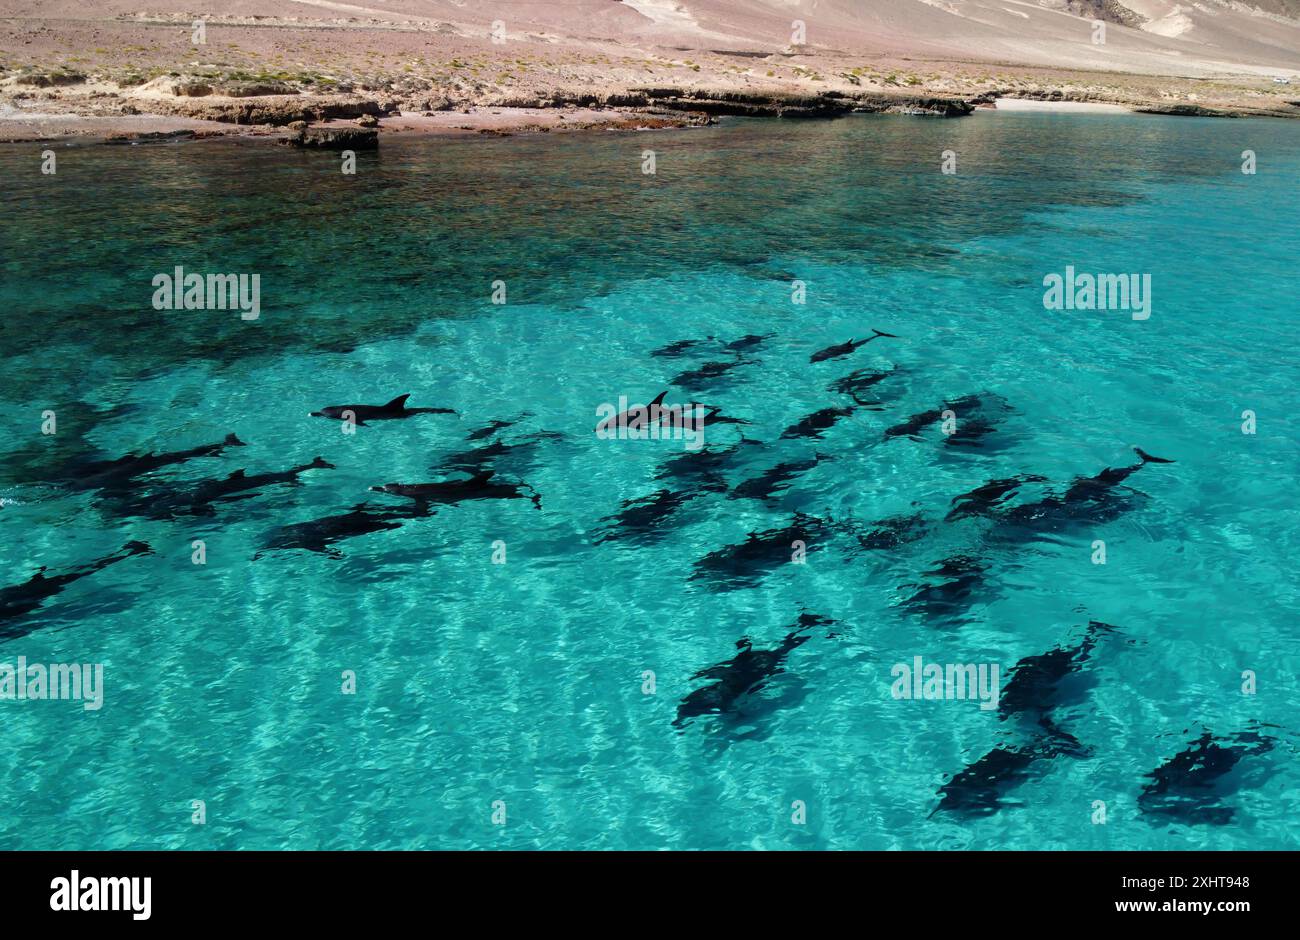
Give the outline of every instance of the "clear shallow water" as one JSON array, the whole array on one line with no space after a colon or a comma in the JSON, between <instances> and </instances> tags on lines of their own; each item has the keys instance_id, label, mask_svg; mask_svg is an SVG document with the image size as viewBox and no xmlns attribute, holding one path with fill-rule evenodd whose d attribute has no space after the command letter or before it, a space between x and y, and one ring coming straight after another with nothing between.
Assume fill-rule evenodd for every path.
<instances>
[{"instance_id":1,"label":"clear shallow water","mask_svg":"<svg viewBox=\"0 0 1300 940\"><path fill-rule=\"evenodd\" d=\"M74 584L23 623L37 628L5 643L0 661L105 663L105 707L94 714L71 702L5 702L5 758L0 764L0 846L42 848L1292 848L1299 653L1291 563L1297 547L1294 337L1300 124L1096 115L979 115L957 122L875 117L820 123L741 122L680 134L390 143L344 178L332 158L246 143L60 148L57 178L39 175L39 147L0 149L7 181L1 319L0 566L8 585L104 556L134 537L155 549ZM641 403L717 352L668 359L648 354L673 340L775 333L719 384L694 396L750 421L755 447L723 475L732 486L781 461L829 456L769 503L706 492L688 501L649 545L597 540L620 502L657 491L657 468L682 445L596 441L595 408L622 395ZM1118 626L1086 664L1094 687L1054 715L1092 754L1043 760L994 815L931 814L944 780L1017 732L972 701L894 701L890 666L904 661L1013 663L1078 639L1090 617ZM255 555L275 526L398 501L366 490L387 480L421 481L477 427L531 411L503 440L559 432L498 472L534 485L544 500L474 501L339 545L343 558L298 551ZM201 517L159 522L125 515L103 494L65 492L52 481L87 446L107 456L208 444L234 430L249 446L161 471L141 486L289 468L320 454L336 466ZM1033 472L1058 483L1134 462L1131 445L1177 461L1130 477L1132 511L1099 525L1008 541L986 520L941 521L952 498L986 480ZM1228 825L1165 823L1137 809L1145 775L1208 729L1222 735L1272 723L1275 749L1243 762ZM694 673L731 657L741 636L772 649L804 608L838 620L789 653L784 672L734 716L672 727ZM756 587L722 590L688 577L706 553L788 523L796 510L846 523L798 565L779 565ZM154 312L150 279L179 263L190 270L260 272L263 314L251 325L226 312ZM1082 271L1151 273L1154 311L1145 323L1120 312L1044 311L1041 278L1070 264ZM883 438L884 428L962 394L998 394L1013 408L980 448L953 448L929 425L920 440ZM955 619L923 617L902 604L935 563L961 553L984 559L989 576ZM780 440L781 430L817 409L851 403L825 386L857 368L891 369L877 411L859 410L814 441ZM337 423L305 416L325 404L383 401L409 390L413 403L458 410L341 433ZM925 536L891 551L861 551L848 527L911 512L925 516ZM809 364L810 352L878 328L895 334L838 361ZM937 172L942 150L958 152L958 176ZM1258 152L1260 173L1240 174L1241 150ZM642 149L657 150L657 176L639 173ZM190 564L191 540L207 541L208 565ZM58 413L59 434L39 435L45 408ZM508 282L509 305L488 302L496 278ZM793 277L808 284L807 305L789 303ZM343 669L357 671L357 695L339 694ZM207 825L189 824L193 799L207 801ZM1243 669L1258 673L1259 694L1241 695ZM807 826L790 825L791 801L807 803ZM1239 433L1245 408L1259 415L1259 434ZM1107 541L1108 564L1090 564L1095 538ZM494 800L507 802L508 825L491 825ZM1092 825L1093 800L1107 802L1108 824ZM490 563L496 539L507 543L507 564ZM642 671L655 672L657 693L642 695Z\"/></svg>"}]
</instances>

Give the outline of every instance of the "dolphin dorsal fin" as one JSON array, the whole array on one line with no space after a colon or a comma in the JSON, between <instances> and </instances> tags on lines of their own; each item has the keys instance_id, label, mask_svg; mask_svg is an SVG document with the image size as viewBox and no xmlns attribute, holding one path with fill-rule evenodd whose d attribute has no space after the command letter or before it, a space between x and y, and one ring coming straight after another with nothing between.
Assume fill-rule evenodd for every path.
<instances>
[{"instance_id":1,"label":"dolphin dorsal fin","mask_svg":"<svg viewBox=\"0 0 1300 940\"><path fill-rule=\"evenodd\" d=\"M650 405L661 405L667 393L667 389L666 391L661 392L657 397L650 402Z\"/></svg>"},{"instance_id":2,"label":"dolphin dorsal fin","mask_svg":"<svg viewBox=\"0 0 1300 940\"><path fill-rule=\"evenodd\" d=\"M384 406L387 409L404 409L406 401L410 396L410 392L399 396L393 399Z\"/></svg>"},{"instance_id":3,"label":"dolphin dorsal fin","mask_svg":"<svg viewBox=\"0 0 1300 940\"><path fill-rule=\"evenodd\" d=\"M244 478L246 473L245 469L241 468L232 472L227 479L240 479Z\"/></svg>"},{"instance_id":4,"label":"dolphin dorsal fin","mask_svg":"<svg viewBox=\"0 0 1300 940\"><path fill-rule=\"evenodd\" d=\"M471 475L468 482L484 482L491 478L495 474L495 470L491 469L486 469L475 472Z\"/></svg>"}]
</instances>

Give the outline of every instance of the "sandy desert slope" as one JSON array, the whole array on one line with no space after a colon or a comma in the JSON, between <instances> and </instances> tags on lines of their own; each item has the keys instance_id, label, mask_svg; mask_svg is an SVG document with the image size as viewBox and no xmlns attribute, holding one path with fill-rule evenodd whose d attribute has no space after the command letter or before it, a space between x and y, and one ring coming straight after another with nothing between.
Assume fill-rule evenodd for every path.
<instances>
[{"instance_id":1,"label":"sandy desert slope","mask_svg":"<svg viewBox=\"0 0 1300 940\"><path fill-rule=\"evenodd\" d=\"M606 107L688 111L692 97L709 113L800 113L786 99L862 98L861 106L930 109L933 99L984 103L999 96L1112 103L1185 113L1300 114L1300 27L1300 0L605 0L95 0L0 0L0 119L0 136L37 113L109 118L147 114L166 119L266 126L306 120L470 112L466 125L472 129L482 108ZM203 42L196 44L193 23L203 21Z\"/></svg>"}]
</instances>

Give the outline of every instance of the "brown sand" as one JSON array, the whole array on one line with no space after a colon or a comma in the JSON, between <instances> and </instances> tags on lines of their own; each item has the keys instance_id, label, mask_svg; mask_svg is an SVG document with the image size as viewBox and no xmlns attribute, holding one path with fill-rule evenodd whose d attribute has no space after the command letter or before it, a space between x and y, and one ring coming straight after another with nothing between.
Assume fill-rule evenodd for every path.
<instances>
[{"instance_id":1,"label":"brown sand","mask_svg":"<svg viewBox=\"0 0 1300 940\"><path fill-rule=\"evenodd\" d=\"M98 0L90 10L83 0L0 0L0 139L143 132L250 133L301 118L317 121L376 114L383 132L484 133L674 126L690 123L680 103L664 111L662 97L647 102L645 89L759 105L797 96L871 95L906 107L909 96L972 102L1001 97L1245 115L1300 116L1300 56L1300 0L1204 1L1194 6L1159 0L1123 0L1120 18L1137 17L1138 28L1107 22L1104 43L1094 43L1093 20L1067 12L1115 0L805 0L364 0L158 0L142 11L132 0ZM205 19L205 44L191 42L194 19ZM803 44L795 45L794 20L804 22ZM493 42L493 22L504 24L504 42Z\"/></svg>"}]
</instances>

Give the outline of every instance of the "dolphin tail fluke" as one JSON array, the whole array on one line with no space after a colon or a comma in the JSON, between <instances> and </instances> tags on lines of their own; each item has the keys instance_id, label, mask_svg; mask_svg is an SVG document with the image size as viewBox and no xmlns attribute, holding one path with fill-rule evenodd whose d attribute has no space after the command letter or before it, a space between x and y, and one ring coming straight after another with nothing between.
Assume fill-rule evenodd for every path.
<instances>
[{"instance_id":1,"label":"dolphin tail fluke","mask_svg":"<svg viewBox=\"0 0 1300 940\"><path fill-rule=\"evenodd\" d=\"M1160 458L1153 456L1147 453L1140 448L1134 447L1135 452L1141 460L1143 464L1149 463L1170 464L1176 462L1171 459Z\"/></svg>"},{"instance_id":2,"label":"dolphin tail fluke","mask_svg":"<svg viewBox=\"0 0 1300 940\"><path fill-rule=\"evenodd\" d=\"M410 392L399 396L393 399L383 407L387 410L404 410L406 401L410 396Z\"/></svg>"},{"instance_id":3,"label":"dolphin tail fluke","mask_svg":"<svg viewBox=\"0 0 1300 940\"><path fill-rule=\"evenodd\" d=\"M133 540L125 544L123 549L128 555L139 554L147 554L152 553L152 548L148 543L137 540Z\"/></svg>"},{"instance_id":4,"label":"dolphin tail fluke","mask_svg":"<svg viewBox=\"0 0 1300 940\"><path fill-rule=\"evenodd\" d=\"M323 456L315 456L308 466L308 469L335 469L336 466L324 460Z\"/></svg>"},{"instance_id":5,"label":"dolphin tail fluke","mask_svg":"<svg viewBox=\"0 0 1300 940\"><path fill-rule=\"evenodd\" d=\"M226 436L223 442L224 446L247 446L243 441L238 438L236 434L232 432Z\"/></svg>"},{"instance_id":6,"label":"dolphin tail fluke","mask_svg":"<svg viewBox=\"0 0 1300 940\"><path fill-rule=\"evenodd\" d=\"M889 338L901 338L894 334L889 334L873 328L872 330L873 334L873 339L878 337Z\"/></svg>"}]
</instances>

